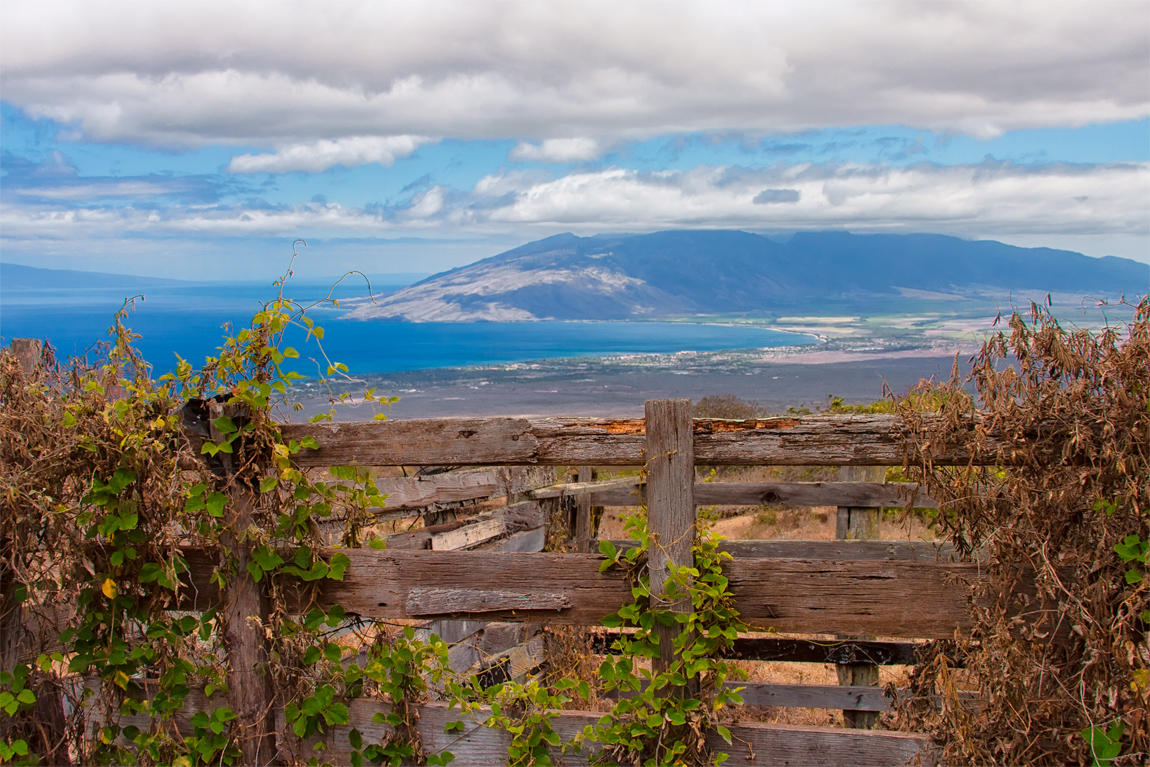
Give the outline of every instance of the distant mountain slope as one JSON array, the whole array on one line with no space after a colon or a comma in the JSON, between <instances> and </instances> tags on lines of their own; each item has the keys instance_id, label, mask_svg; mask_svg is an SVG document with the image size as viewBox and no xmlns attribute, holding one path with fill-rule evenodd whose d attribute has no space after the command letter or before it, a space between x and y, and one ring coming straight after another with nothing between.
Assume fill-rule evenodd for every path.
<instances>
[{"instance_id":1,"label":"distant mountain slope","mask_svg":"<svg viewBox=\"0 0 1150 767\"><path fill-rule=\"evenodd\" d=\"M1150 282L1150 265L1114 257L1095 259L1078 253L1044 248L1021 248L992 241L969 241L941 235L856 235L844 232L798 233L785 243L739 231L671 231L644 235L578 237L568 233L534 242L467 266L433 276L388 296L377 304L357 303L349 316L364 319L388 318L412 321L506 321L552 319L622 319L695 314L772 313L822 300L847 301L899 296L905 290L955 293L1025 291L1117 294L1145 293Z\"/></svg>"},{"instance_id":2,"label":"distant mountain slope","mask_svg":"<svg viewBox=\"0 0 1150 767\"><path fill-rule=\"evenodd\" d=\"M182 281L158 278L97 272L45 269L0 262L0 288L7 290L40 290L118 288L124 287L147 288L169 287L190 284Z\"/></svg>"}]
</instances>

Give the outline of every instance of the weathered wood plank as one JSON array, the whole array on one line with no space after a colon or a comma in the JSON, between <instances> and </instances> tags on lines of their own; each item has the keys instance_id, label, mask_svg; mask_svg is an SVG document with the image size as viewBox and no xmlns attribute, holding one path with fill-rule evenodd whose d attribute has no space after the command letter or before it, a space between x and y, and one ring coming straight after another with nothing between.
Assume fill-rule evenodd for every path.
<instances>
[{"instance_id":1,"label":"weathered wood plank","mask_svg":"<svg viewBox=\"0 0 1150 767\"><path fill-rule=\"evenodd\" d=\"M650 400L645 403L647 464L648 522L653 542L648 553L649 578L652 603L677 613L690 612L690 597L666 600L666 586L670 568L692 567L694 563L692 547L695 538L694 465L691 413L691 401L687 399ZM681 632L680 624L676 623L670 626L657 625L656 632L659 638L660 657L656 662L656 670L666 670L674 660L673 641Z\"/></svg>"},{"instance_id":2,"label":"weathered wood plank","mask_svg":"<svg viewBox=\"0 0 1150 767\"><path fill-rule=\"evenodd\" d=\"M731 688L743 687L741 694L746 705L832 709L847 709L856 711L881 712L891 710L891 700L885 697L882 688L867 686L810 685L738 682L731 682L726 685Z\"/></svg>"},{"instance_id":3,"label":"weathered wood plank","mask_svg":"<svg viewBox=\"0 0 1150 767\"><path fill-rule=\"evenodd\" d=\"M402 533L386 536L387 548L395 550L415 550L424 549L451 550L473 546L503 534L533 529L546 523L545 513L538 502L528 501L499 509L482 515L439 525L434 525Z\"/></svg>"},{"instance_id":4,"label":"weathered wood plank","mask_svg":"<svg viewBox=\"0 0 1150 767\"><path fill-rule=\"evenodd\" d=\"M793 506L842 506L884 508L902 508L918 486L912 483L894 483L890 484L863 482L809 483L735 483L707 482L695 484L695 503L699 506L742 505L748 506L778 504ZM608 506L638 506L643 502L643 487L637 478L628 478L621 480L612 480L613 486L592 492L592 504ZM921 492L914 496L915 507L936 508L938 503Z\"/></svg>"},{"instance_id":5,"label":"weathered wood plank","mask_svg":"<svg viewBox=\"0 0 1150 767\"><path fill-rule=\"evenodd\" d=\"M753 625L788 633L835 633L946 639L970 626L965 585L979 579L980 564L925 561L898 561L746 558L729 561L725 568L743 618ZM342 550L352 561L342 581L323 581L318 599L321 605L339 604L350 613L387 619L407 619L406 600L411 588L476 589L487 585L512 592L564 594L571 598L571 608L558 610L474 614L486 620L529 620L568 625L593 625L632 598L620 572L599 573L599 555L540 553L525 554L484 551L441 552L437 551ZM194 576L188 586L182 609L202 609L219 604L218 590L208 582L213 567L205 557L187 553ZM440 617L468 618L472 615L451 613Z\"/></svg>"},{"instance_id":6,"label":"weathered wood plank","mask_svg":"<svg viewBox=\"0 0 1150 767\"><path fill-rule=\"evenodd\" d=\"M930 638L951 638L956 629L966 631L972 624L964 585L978 580L980 565L972 563L775 559L733 559L725 568L744 619L754 626L789 633L833 633ZM593 625L631 599L631 592L620 572L599 573L600 557L592 554L516 553L469 551L462 552L342 550L352 561L342 581L323 581L318 599L320 606L339 604L350 613L385 619L413 618L405 607L411 589L476 589L485 585L511 592L561 594L571 598L571 608L535 610L423 613L419 616L533 621L567 625ZM218 592L207 581L212 569L197 570L194 583L201 600L184 602L183 609L203 609L218 602ZM435 610L432 604L421 603L420 610Z\"/></svg>"},{"instance_id":7,"label":"weathered wood plank","mask_svg":"<svg viewBox=\"0 0 1150 767\"><path fill-rule=\"evenodd\" d=\"M476 614L515 611L565 610L572 606L572 599L565 594L540 592L512 591L501 589L454 589L413 587L409 590L405 605L408 616L419 616L458 613Z\"/></svg>"},{"instance_id":8,"label":"weathered wood plank","mask_svg":"<svg viewBox=\"0 0 1150 767\"><path fill-rule=\"evenodd\" d=\"M716 734L708 737L708 744L713 750L730 754L732 763L759 765L791 765L885 767L910 763L927 747L927 738L921 735L887 732L849 731L837 728L750 724L730 725L732 744L728 745ZM486 728L479 724L489 714L482 709L466 717L440 703L421 706L418 726L427 754L451 751L457 764L505 764L511 739L509 733ZM388 709L379 701L356 699L349 703L350 725L330 728L325 739L328 744L322 759L337 764L346 764L350 756L346 732L353 726L359 729L365 741L377 743L390 732L387 726L372 722L372 715ZM552 721L552 726L565 743L586 727L598 723L600 712L561 711ZM582 754L569 754L562 757L566 765L584 765L597 749L595 743L589 743ZM447 722L462 720L466 723L462 732L443 733ZM312 754L310 742L299 747L296 756Z\"/></svg>"},{"instance_id":9,"label":"weathered wood plank","mask_svg":"<svg viewBox=\"0 0 1150 767\"><path fill-rule=\"evenodd\" d=\"M530 498L537 499L570 497L576 497L588 494L597 494L613 490L625 490L629 492L633 491L642 481L639 477L625 477L615 479L557 484L533 490L526 493Z\"/></svg>"},{"instance_id":10,"label":"weathered wood plank","mask_svg":"<svg viewBox=\"0 0 1150 767\"><path fill-rule=\"evenodd\" d=\"M576 505L574 530L575 550L584 553L590 551L591 541L594 536L593 529L592 506L590 496L584 494L576 497ZM591 466L581 466L579 470L578 477L579 483L590 484L594 478Z\"/></svg>"},{"instance_id":11,"label":"weathered wood plank","mask_svg":"<svg viewBox=\"0 0 1150 767\"><path fill-rule=\"evenodd\" d=\"M478 520L475 524L466 525L454 530L432 535L430 542L430 549L438 551L448 551L468 548L501 535L507 531L507 522L501 518Z\"/></svg>"},{"instance_id":12,"label":"weathered wood plank","mask_svg":"<svg viewBox=\"0 0 1150 767\"><path fill-rule=\"evenodd\" d=\"M980 565L967 563L761 559L735 559L725 569L744 619L752 625L788 633L841 633L945 639L971 626L963 583L977 580ZM578 554L345 550L352 562L342 581L324 581L319 599L321 604L339 603L349 612L377 618L411 618L405 606L411 589L473 589L484 584L513 593L561 594L571 599L571 608L469 612L444 604L444 617L526 620L572 625L592 625L632 598L620 572L598 573L599 556ZM435 606L425 600L420 603L421 616L437 615Z\"/></svg>"},{"instance_id":13,"label":"weathered wood plank","mask_svg":"<svg viewBox=\"0 0 1150 767\"><path fill-rule=\"evenodd\" d=\"M732 744L727 744L715 733L708 734L707 742L711 749L729 754L728 764L770 765L774 767L845 767L891 767L913 764L925 767L936 763L930 756L928 736L918 734L790 725L776 725L749 723L731 726Z\"/></svg>"},{"instance_id":14,"label":"weathered wood plank","mask_svg":"<svg viewBox=\"0 0 1150 767\"><path fill-rule=\"evenodd\" d=\"M945 542L919 541L800 541L778 540L726 540L721 542L720 549L729 552L735 557L752 558L815 559L848 560L940 562L959 561L953 545Z\"/></svg>"},{"instance_id":15,"label":"weathered wood plank","mask_svg":"<svg viewBox=\"0 0 1150 767\"><path fill-rule=\"evenodd\" d=\"M294 457L300 467L349 464L368 465L488 465L519 464L630 466L644 464L645 426L643 419L546 418L472 418L468 419L423 419L341 423L282 425L284 436L295 441L311 435L321 446L319 450L303 450ZM699 465L897 465L903 463L903 428L901 418L893 415L820 415L740 421L698 420L693 422L695 460ZM1012 446L989 434L985 453L973 456L957 449L934 457L938 465L1010 463Z\"/></svg>"},{"instance_id":16,"label":"weathered wood plank","mask_svg":"<svg viewBox=\"0 0 1150 767\"><path fill-rule=\"evenodd\" d=\"M385 512L427 507L433 504L459 502L496 496L503 490L503 483L495 472L488 471L480 473L445 474L421 477L385 478L376 479L375 484L381 494L387 495Z\"/></svg>"},{"instance_id":17,"label":"weathered wood plank","mask_svg":"<svg viewBox=\"0 0 1150 767\"><path fill-rule=\"evenodd\" d=\"M880 533L882 513L880 509L849 504L840 504L837 509L836 528L836 538L845 541L873 541L882 538ZM879 685L879 667L875 664L846 664L835 667L839 685L851 687ZM880 483L885 479L886 468L882 466L843 466L838 469L839 479L848 482L863 482ZM850 706L844 706L842 713L845 727L856 729L874 729L879 715L873 710L858 710ZM868 637L842 637L864 639Z\"/></svg>"},{"instance_id":18,"label":"weathered wood plank","mask_svg":"<svg viewBox=\"0 0 1150 767\"><path fill-rule=\"evenodd\" d=\"M819 685L739 682L731 681L724 684L727 689L738 691L743 700L743 705L754 706L788 707L830 709L849 709L857 711L878 712L892 710L892 701L884 696L882 688L867 686L848 687L835 685ZM639 693L617 689L604 696L610 699L633 697Z\"/></svg>"},{"instance_id":19,"label":"weathered wood plank","mask_svg":"<svg viewBox=\"0 0 1150 767\"><path fill-rule=\"evenodd\" d=\"M720 542L719 549L739 558L805 559L934 562L954 562L961 561L954 546L948 542L920 541L896 541L780 540L727 539ZM630 548L636 545L632 540L617 540L611 542L618 549Z\"/></svg>"},{"instance_id":20,"label":"weathered wood plank","mask_svg":"<svg viewBox=\"0 0 1150 767\"><path fill-rule=\"evenodd\" d=\"M964 584L976 581L979 576L979 564L942 563L765 559L733 559L725 569L744 621L753 626L788 633L819 633L866 634L920 638L950 638L956 629L967 630L972 626Z\"/></svg>"},{"instance_id":21,"label":"weathered wood plank","mask_svg":"<svg viewBox=\"0 0 1150 767\"><path fill-rule=\"evenodd\" d=\"M830 727L811 727L744 723L730 725L732 744L725 743L716 733L708 738L709 747L728 754L739 763L755 765L808 765L878 767L908 764L920 754L928 758L926 736L908 733L847 730ZM450 751L459 765L505 764L511 739L506 731L484 728L481 723L490 715L484 708L465 716L441 703L429 703L420 707L417 726L428 755ZM372 721L375 713L390 711L386 701L358 698L348 701L349 725L327 727L322 739L326 746L320 759L337 765L350 763L349 730L354 727L359 730L365 743L378 743L391 732L389 726ZM564 743L569 743L575 735L599 721L602 712L561 711L552 724ZM300 763L317 753L312 747L320 738L301 742L287 735L279 742L281 763ZM190 691L184 715L177 717L177 728L186 735L191 733L190 716L221 703L222 693L213 697L211 705L199 690ZM596 742L588 742L582 754L564 754L563 763L570 765L587 765L587 759L598 751ZM121 717L120 724L146 728L150 722L144 717ZM463 731L444 732L446 723L464 721ZM282 710L276 710L277 729L286 733ZM934 763L925 757L922 765Z\"/></svg>"},{"instance_id":22,"label":"weathered wood plank","mask_svg":"<svg viewBox=\"0 0 1150 767\"><path fill-rule=\"evenodd\" d=\"M229 706L236 715L240 732L238 742L244 763L250 765L272 764L276 756L276 733L272 711L274 693L267 665L268 657L264 634L269 619L269 602L263 586L252 579L247 569L251 555L251 542L245 540L248 529L254 525L255 497L251 489L233 480L227 488L228 501L224 514L228 530L221 538L224 549L233 553L237 575L229 580L227 596L222 605L221 615L224 624L223 643L227 653L229 678L228 693ZM240 427L247 411L240 406L211 403L211 438L218 443L224 438L215 425L216 419L225 416L237 421ZM230 478L236 473L235 455L221 453L224 470Z\"/></svg>"},{"instance_id":23,"label":"weathered wood plank","mask_svg":"<svg viewBox=\"0 0 1150 767\"><path fill-rule=\"evenodd\" d=\"M285 439L298 440L310 435L321 445L319 450L302 450L296 457L299 466L362 465L476 465L536 463L538 445L527 420L514 418L460 418L456 419L426 419L286 425L281 426Z\"/></svg>"},{"instance_id":24,"label":"weathered wood plank","mask_svg":"<svg viewBox=\"0 0 1150 767\"><path fill-rule=\"evenodd\" d=\"M509 552L530 553L541 552L546 546L546 528L541 526L533 529L516 533L506 538L478 546L478 550Z\"/></svg>"}]
</instances>

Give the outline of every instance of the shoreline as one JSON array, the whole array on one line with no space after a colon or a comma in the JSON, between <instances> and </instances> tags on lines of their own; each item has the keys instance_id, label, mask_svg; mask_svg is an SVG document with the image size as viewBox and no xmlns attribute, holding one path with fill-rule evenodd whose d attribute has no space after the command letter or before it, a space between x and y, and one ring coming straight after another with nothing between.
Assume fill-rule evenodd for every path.
<instances>
[{"instance_id":1,"label":"shoreline","mask_svg":"<svg viewBox=\"0 0 1150 767\"><path fill-rule=\"evenodd\" d=\"M401 397L388 414L391 419L478 416L526 416L641 417L645 399L685 397L696 400L705 396L731 394L781 413L789 407L818 408L827 404L829 396L841 396L849 403L881 400L884 387L901 394L924 378L949 377L957 353L961 367L975 347L952 341L914 344L874 341L861 342L833 341L806 352L807 346L716 352L682 352L660 355L631 355L606 358L571 358L357 376L353 382L332 385L332 394L346 393L353 401L367 388L376 388L377 394ZM332 407L324 384L310 381L295 388L296 400L305 407L294 420L302 420ZM337 404L336 421L370 420L370 408Z\"/></svg>"}]
</instances>

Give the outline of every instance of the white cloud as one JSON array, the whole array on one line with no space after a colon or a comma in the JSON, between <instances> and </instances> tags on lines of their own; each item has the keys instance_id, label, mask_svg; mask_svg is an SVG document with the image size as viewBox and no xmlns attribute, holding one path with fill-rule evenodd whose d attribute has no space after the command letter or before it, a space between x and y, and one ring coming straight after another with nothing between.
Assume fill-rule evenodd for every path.
<instances>
[{"instance_id":1,"label":"white cloud","mask_svg":"<svg viewBox=\"0 0 1150 767\"><path fill-rule=\"evenodd\" d=\"M318 173L336 165L350 168L371 163L377 163L390 168L396 160L408 156L420 146L434 141L426 137L405 135L381 137L361 136L350 137L337 140L321 140L307 144L296 144L284 147L271 154L246 154L233 157L227 171L234 173L282 173L296 171Z\"/></svg>"},{"instance_id":2,"label":"white cloud","mask_svg":"<svg viewBox=\"0 0 1150 767\"><path fill-rule=\"evenodd\" d=\"M550 179L536 174L512 173L481 179L469 193L437 185L415 196L406 206L357 208L322 202L263 208L236 206L172 205L157 209L88 205L65 211L45 204L9 204L0 208L0 227L7 242L40 238L76 240L133 235L168 237L212 235L302 237L418 234L434 231L439 236L470 233L515 237L524 241L569 229L585 234L612 231L650 231L675 228L736 228L758 230L847 229L860 232L932 232L1033 243L1077 242L1086 253L1105 254L1088 243L1139 242L1142 254L1150 231L1150 163L1024 166L1001 162L953 166L919 165L897 168L875 165L784 165L763 169L703 165L686 171L644 172L615 168L592 172L576 172ZM755 203L764 189L796 191L797 199L779 204ZM1134 248L1118 254L1146 259Z\"/></svg>"},{"instance_id":3,"label":"white cloud","mask_svg":"<svg viewBox=\"0 0 1150 767\"><path fill-rule=\"evenodd\" d=\"M687 171L644 172L620 169L576 173L520 189L510 204L487 212L487 222L583 227L599 230L629 230L692 227L733 227L755 229L807 229L848 228L855 231L925 231L974 236L1038 234L1150 234L1150 164L1018 166L1006 162L971 165L943 166L924 164L907 167L802 164L761 169L701 166ZM786 204L756 204L764 189L793 191Z\"/></svg>"},{"instance_id":4,"label":"white cloud","mask_svg":"<svg viewBox=\"0 0 1150 767\"><path fill-rule=\"evenodd\" d=\"M553 163L566 163L595 160L603 154L603 149L597 140L590 138L564 138L560 139L547 139L539 145L523 142L514 147L507 158L512 161L533 161Z\"/></svg>"},{"instance_id":5,"label":"white cloud","mask_svg":"<svg viewBox=\"0 0 1150 767\"><path fill-rule=\"evenodd\" d=\"M557 3L520 2L326 3L158 3L142 0L101 3L8 0L0 6L0 82L5 100L35 115L53 118L98 141L135 141L167 146L236 145L290 147L351 136L448 136L462 138L533 138L541 156L551 156L545 140L579 136L611 139L711 130L786 131L829 126L896 124L989 137L1016 128L1066 126L1140 118L1150 114L1150 5L1142 2L836 2L802 3L677 2Z\"/></svg>"}]
</instances>

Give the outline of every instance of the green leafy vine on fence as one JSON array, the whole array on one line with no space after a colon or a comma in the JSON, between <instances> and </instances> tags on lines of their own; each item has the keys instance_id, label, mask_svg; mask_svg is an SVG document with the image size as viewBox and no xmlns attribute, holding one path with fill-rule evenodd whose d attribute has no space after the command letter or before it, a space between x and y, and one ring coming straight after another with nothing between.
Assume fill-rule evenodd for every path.
<instances>
[{"instance_id":1,"label":"green leafy vine on fence","mask_svg":"<svg viewBox=\"0 0 1150 767\"><path fill-rule=\"evenodd\" d=\"M342 547L384 547L368 529L385 500L366 469L334 466L318 477L295 468L292 456L318 447L314 440L287 441L272 416L301 374L288 365L301 356L286 340L295 331L318 350L320 378L347 372L323 353L323 330L307 315L311 307L285 297L286 278L277 282L278 296L256 313L249 327L228 330L217 354L198 367L179 358L172 372L153 379L127 324L135 304L126 302L100 359L62 365L51 357L29 377L9 355L2 362L4 562L20 607L46 627L72 607L60 630L21 635L22 661L0 676L0 764L35 763L62 747L87 764L237 765L243 761L244 734L227 702L228 678L222 613L198 603L190 556L208 556L217 563L210 581L224 591L236 578L249 577L266 590L272 607L262 628L268 647L267 673L294 741L281 743L283 753L300 762L320 763L332 727L349 725L355 699L367 696L391 702L374 717L392 733L372 744L355 728L347 732L353 762L449 764L450 748L429 753L418 734L418 711L434 687L474 725L510 732L509 762L514 765L550 765L554 750L579 750L599 743L598 761L628 764L717 763L704 738L724 709L741 701L725 684L738 670L717 658L744 627L733 604L714 533L703 530L694 545L695 565L671 570L667 598L689 597L692 611L678 615L651 597L644 561L652 541L641 514L626 523L637 546L622 552L605 550L604 568L623 567L632 574L634 601L605 622L629 630L598 670L603 693L626 693L599 723L565 744L553 727L558 710L593 696L590 684L569 679L514 681L484 689L477 678L458 679L448 671L445 643L346 615L337 604L320 610L313 602L321 581L342 579L351 559L339 550L325 554L319 523L339 521ZM69 698L63 744L44 742L36 708L39 684L53 684ZM655 625L681 624L674 664L657 674L647 667L658 652ZM355 651L339 638L351 633L369 649L365 660L346 657ZM369 389L362 398L374 407L393 403ZM183 731L176 725L194 700L198 708ZM447 733L466 734L463 720L449 723Z\"/></svg>"},{"instance_id":2,"label":"green leafy vine on fence","mask_svg":"<svg viewBox=\"0 0 1150 767\"><path fill-rule=\"evenodd\" d=\"M191 594L187 549L215 552L221 562L211 579L222 588L236 575L233 545L251 546L248 575L267 584L273 607L266 630L271 642L270 673L296 733L304 737L333 724L346 724L347 675L339 664L342 648L324 638L345 620L338 606L295 619L286 607L286 588L342 577L350 561L342 552L323 558L316 523L333 517L344 521L343 545L361 545L364 526L384 500L366 471L336 467L330 481L315 480L292 466L291 455L318 445L285 441L271 415L301 374L283 365L300 355L284 341L296 329L319 349L321 379L347 370L322 352L323 331L307 314L312 307L284 297L286 279L276 282L280 294L255 315L250 326L228 334L218 352L198 369L180 358L173 372L156 378L131 344L138 337L126 327L133 301L118 314L102 361L77 360L65 367L48 355L42 368L28 377L9 356L3 367L4 556L6 569L25 598L22 607L29 614L75 603L77 612L57 638L65 650L42 652L34 665L22 662L0 679L4 736L0 762L36 759L35 695L24 681L36 675L89 681L65 689L73 704L67 742L84 763L237 764L239 755L234 712L216 703L227 690L227 671L221 650L222 622L216 611L182 612ZM229 414L210 413L211 432L197 444L187 438L187 403L220 404ZM209 707L191 718L193 735L182 736L174 724L197 687L205 692ZM244 529L235 529L228 510L236 493L250 493L254 514ZM54 643L52 635L22 636L24 655ZM368 390L363 400L388 407L393 402ZM142 718L150 724L121 726L122 717ZM38 743L42 752L69 745ZM94 735L86 725L101 722Z\"/></svg>"},{"instance_id":3,"label":"green leafy vine on fence","mask_svg":"<svg viewBox=\"0 0 1150 767\"><path fill-rule=\"evenodd\" d=\"M618 551L608 540L599 544L605 558L601 569L622 568L629 573L634 601L603 621L606 626L632 630L614 642L619 658L606 657L598 672L605 692L621 694L612 711L583 733L583 739L601 743L599 762L649 766L665 764L719 764L727 759L723 752L712 753L706 739L712 727L730 744L730 730L718 723L718 715L728 706L742 704L739 689L724 685L730 679L743 678L741 669L718 657L731 648L739 632L749 630L739 615L722 566L731 556L717 548L721 538L702 521L693 547L694 565L679 567L669 565L665 600L653 596L645 564L651 545L660 545L651 536L644 513L625 518L625 530L637 546ZM677 624L681 630L674 638L675 657L666 669L656 670L654 662L660 655L658 627ZM691 612L673 612L666 606L681 598L690 598Z\"/></svg>"}]
</instances>

